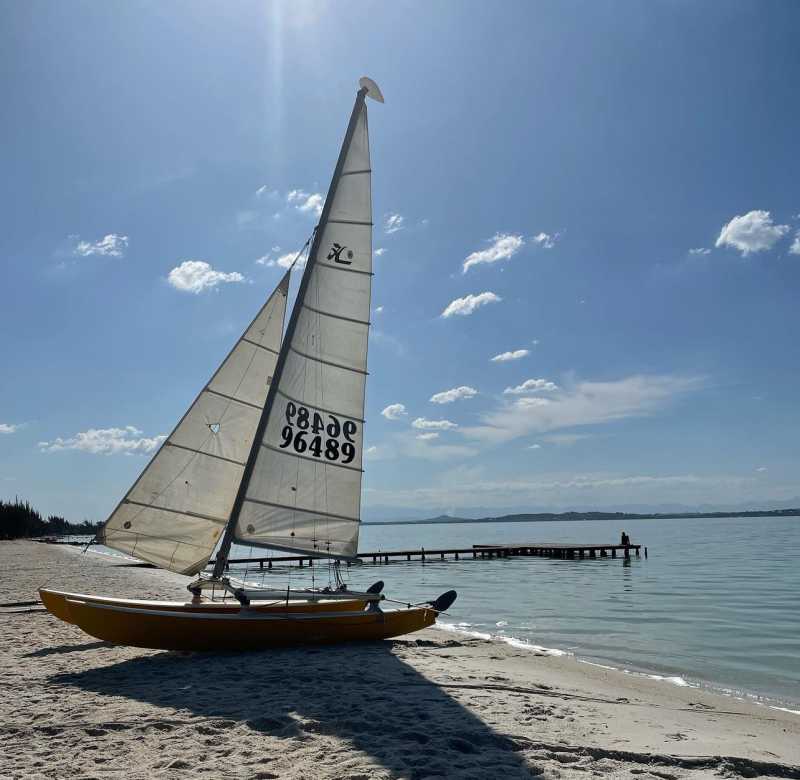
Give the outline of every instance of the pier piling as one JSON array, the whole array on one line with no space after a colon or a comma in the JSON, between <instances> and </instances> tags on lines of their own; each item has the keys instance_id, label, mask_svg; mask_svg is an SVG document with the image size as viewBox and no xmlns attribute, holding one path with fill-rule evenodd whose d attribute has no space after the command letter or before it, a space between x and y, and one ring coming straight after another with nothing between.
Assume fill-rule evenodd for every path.
<instances>
[{"instance_id":1,"label":"pier piling","mask_svg":"<svg viewBox=\"0 0 800 780\"><path fill-rule=\"evenodd\" d=\"M548 543L544 544L527 542L518 544L477 544L467 548L441 548L427 551L424 547L415 550L377 551L359 553L355 556L363 561L370 561L374 564L389 564L391 559L404 559L408 562L418 560L425 562L431 554L444 561L451 556L455 560L460 561L462 556L471 555L472 559L505 559L526 556L546 557L565 560L608 558L617 558L617 552L622 551L624 559L629 562L632 550L637 558L641 558L642 545L589 544L567 543ZM301 567L314 567L314 559L325 556L303 556L277 556L257 558L232 558L227 561L226 571L233 564L258 564L259 570L272 569L275 564L295 564ZM644 547L644 558L648 559L648 548ZM345 564L349 567L352 563L348 560Z\"/></svg>"}]
</instances>

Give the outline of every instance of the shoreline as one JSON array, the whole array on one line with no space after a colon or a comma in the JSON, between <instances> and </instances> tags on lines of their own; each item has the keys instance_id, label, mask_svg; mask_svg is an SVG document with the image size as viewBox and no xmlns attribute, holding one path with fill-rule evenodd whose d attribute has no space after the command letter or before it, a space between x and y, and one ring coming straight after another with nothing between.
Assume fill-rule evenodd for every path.
<instances>
[{"instance_id":1,"label":"shoreline","mask_svg":"<svg viewBox=\"0 0 800 780\"><path fill-rule=\"evenodd\" d=\"M706 691L717 695L800 716L800 702L755 690L745 689L733 689L721 682L693 677L691 672L681 670L676 674L669 674L662 671L635 667L628 668L623 660L594 658L590 654L582 655L561 648L538 645L520 637L471 629L465 625L439 622L433 627L438 630L500 644L504 644L523 650L572 659L577 663L583 663L627 675L641 677L666 684ZM107 558L139 563L138 559L110 550L97 550L90 547L86 552ZM170 578L174 575L155 568L141 567L147 571ZM62 550L82 553L81 547L52 545Z\"/></svg>"},{"instance_id":2,"label":"shoreline","mask_svg":"<svg viewBox=\"0 0 800 780\"><path fill-rule=\"evenodd\" d=\"M447 624L439 622L434 628L463 636L472 637L495 643L506 644L523 650L572 659L577 663L581 663L622 674L648 679L660 683L706 691L724 697L793 714L800 715L800 703L787 698L783 699L753 690L733 690L718 682L683 676L685 673L674 675L662 674L652 670L629 668L599 659L595 659L588 655L579 655L564 649L541 646L511 635L493 634L489 632L475 631L459 627L459 624Z\"/></svg>"},{"instance_id":3,"label":"shoreline","mask_svg":"<svg viewBox=\"0 0 800 780\"><path fill-rule=\"evenodd\" d=\"M800 777L800 716L695 688L672 685L564 656L434 629L383 642L234 654L180 654L106 645L40 611L5 613L8 629L0 638L0 682L10 693L0 702L0 778L80 777L341 778L508 777L586 778L586 773L611 777L701 778L710 775ZM46 579L55 588L151 598L173 598L183 591L184 579L163 571L139 568L104 555L77 558L54 545L8 542L0 546L0 563L8 575L0 584L0 603L28 601Z\"/></svg>"}]
</instances>

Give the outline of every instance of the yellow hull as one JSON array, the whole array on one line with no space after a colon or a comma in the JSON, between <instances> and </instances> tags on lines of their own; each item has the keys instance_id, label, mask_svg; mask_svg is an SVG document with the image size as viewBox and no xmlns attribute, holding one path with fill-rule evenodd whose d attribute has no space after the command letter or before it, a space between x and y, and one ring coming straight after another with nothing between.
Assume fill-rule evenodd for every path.
<instances>
[{"instance_id":1,"label":"yellow hull","mask_svg":"<svg viewBox=\"0 0 800 780\"><path fill-rule=\"evenodd\" d=\"M219 613L237 613L241 610L238 602L216 602L204 601L200 603L133 600L69 593L40 589L39 594L44 605L54 616L67 623L74 623L69 609L68 600L148 610L218 614ZM290 612L295 613L357 611L366 607L367 602L359 599L339 599L314 601L300 600L260 602L253 602L249 608L259 612L278 613Z\"/></svg>"},{"instance_id":2,"label":"yellow hull","mask_svg":"<svg viewBox=\"0 0 800 780\"><path fill-rule=\"evenodd\" d=\"M407 634L434 625L437 612L430 608L412 608L385 612L373 610L328 613L312 612L297 612L271 613L247 608L211 614L194 612L142 609L67 598L67 605L72 622L94 638L117 644L164 650L205 651L257 650L268 647L376 640Z\"/></svg>"}]
</instances>

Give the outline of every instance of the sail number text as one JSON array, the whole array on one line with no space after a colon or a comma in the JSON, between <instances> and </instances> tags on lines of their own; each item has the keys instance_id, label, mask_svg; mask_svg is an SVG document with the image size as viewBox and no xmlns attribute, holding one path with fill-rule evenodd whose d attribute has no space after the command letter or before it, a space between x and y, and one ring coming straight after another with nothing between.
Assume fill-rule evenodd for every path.
<instances>
[{"instance_id":1,"label":"sail number text","mask_svg":"<svg viewBox=\"0 0 800 780\"><path fill-rule=\"evenodd\" d=\"M340 461L344 464L350 464L356 456L355 437L358 429L356 423L350 420L341 423L337 417L326 413L327 423L318 412L312 412L306 407L289 402L286 407L285 415L287 424L282 428L280 448L286 449L291 445L298 454L309 453L316 458L323 458L330 461ZM340 436L344 438L343 442L339 441Z\"/></svg>"}]
</instances>

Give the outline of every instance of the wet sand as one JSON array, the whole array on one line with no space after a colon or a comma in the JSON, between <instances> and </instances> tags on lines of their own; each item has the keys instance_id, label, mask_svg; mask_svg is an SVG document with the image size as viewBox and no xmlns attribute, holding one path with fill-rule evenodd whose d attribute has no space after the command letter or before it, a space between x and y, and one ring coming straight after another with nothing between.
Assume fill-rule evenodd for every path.
<instances>
[{"instance_id":1,"label":"wet sand","mask_svg":"<svg viewBox=\"0 0 800 780\"><path fill-rule=\"evenodd\" d=\"M482 640L431 629L400 639L367 644L230 654L180 654L114 646L98 641L55 619L34 602L40 586L117 596L184 598L186 579L79 550L29 542L0 542L0 613L4 629L0 638L0 778L350 778L572 778L598 776L611 778L800 777L800 716L747 702Z\"/></svg>"}]
</instances>

